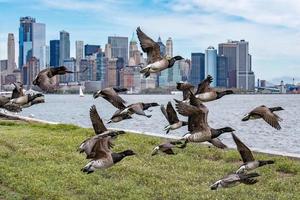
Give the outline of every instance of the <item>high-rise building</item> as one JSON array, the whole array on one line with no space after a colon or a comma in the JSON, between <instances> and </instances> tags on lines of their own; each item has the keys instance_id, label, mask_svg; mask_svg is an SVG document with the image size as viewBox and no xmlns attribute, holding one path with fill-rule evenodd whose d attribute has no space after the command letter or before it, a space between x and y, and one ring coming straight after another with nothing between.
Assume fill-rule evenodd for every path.
<instances>
[{"instance_id":1,"label":"high-rise building","mask_svg":"<svg viewBox=\"0 0 300 200\"><path fill-rule=\"evenodd\" d=\"M50 67L50 50L49 46L45 45L41 47L41 55L40 62L44 64L40 64L40 71L46 68Z\"/></svg>"},{"instance_id":2,"label":"high-rise building","mask_svg":"<svg viewBox=\"0 0 300 200\"><path fill-rule=\"evenodd\" d=\"M112 48L111 44L106 44L105 47L105 57L109 59L113 58L112 57Z\"/></svg>"},{"instance_id":3,"label":"high-rise building","mask_svg":"<svg viewBox=\"0 0 300 200\"><path fill-rule=\"evenodd\" d=\"M111 57L114 58L123 58L124 60L125 65L129 64L128 63L128 37L121 37L113 36L109 36L108 39L108 44L112 45L111 46Z\"/></svg>"},{"instance_id":4,"label":"high-rise building","mask_svg":"<svg viewBox=\"0 0 300 200\"><path fill-rule=\"evenodd\" d=\"M166 54L166 47L163 43L161 39L161 37L159 37L157 41L158 44L160 48L160 54L161 56L165 56Z\"/></svg>"},{"instance_id":5,"label":"high-rise building","mask_svg":"<svg viewBox=\"0 0 300 200\"><path fill-rule=\"evenodd\" d=\"M15 57L15 44L14 35L13 33L9 33L8 35L7 48L7 52L8 68L7 66L9 73L12 73L14 69L15 71L16 66Z\"/></svg>"},{"instance_id":6,"label":"high-rise building","mask_svg":"<svg viewBox=\"0 0 300 200\"><path fill-rule=\"evenodd\" d=\"M35 58L36 57L31 57L29 61L27 63L25 67L24 65L24 70L27 72L23 74L27 76L26 79L28 81L21 81L26 85L31 85L32 82L39 72L40 66L39 59ZM24 76L23 78L25 78Z\"/></svg>"},{"instance_id":7,"label":"high-rise building","mask_svg":"<svg viewBox=\"0 0 300 200\"><path fill-rule=\"evenodd\" d=\"M96 66L97 64L96 71L96 80L99 81L100 81L104 82L105 80L106 75L107 59L101 49L100 50L97 54L96 57Z\"/></svg>"},{"instance_id":8,"label":"high-rise building","mask_svg":"<svg viewBox=\"0 0 300 200\"><path fill-rule=\"evenodd\" d=\"M130 66L137 65L141 63L141 53L138 49L137 42L135 38L135 35L134 32L130 41L129 48L129 58L131 61L132 62L127 64Z\"/></svg>"},{"instance_id":9,"label":"high-rise building","mask_svg":"<svg viewBox=\"0 0 300 200\"><path fill-rule=\"evenodd\" d=\"M50 40L50 66L53 67L58 67L59 65L60 45L60 40Z\"/></svg>"},{"instance_id":10,"label":"high-rise building","mask_svg":"<svg viewBox=\"0 0 300 200\"><path fill-rule=\"evenodd\" d=\"M60 31L60 47L59 54L60 52L59 60L60 60L59 64L62 65L63 65L65 59L69 59L70 57L70 37L69 33L63 30L64 31Z\"/></svg>"},{"instance_id":11,"label":"high-rise building","mask_svg":"<svg viewBox=\"0 0 300 200\"><path fill-rule=\"evenodd\" d=\"M166 42L166 55L170 57L173 57L173 44L172 39L170 36Z\"/></svg>"},{"instance_id":12,"label":"high-rise building","mask_svg":"<svg viewBox=\"0 0 300 200\"><path fill-rule=\"evenodd\" d=\"M210 46L205 50L205 77L209 76L208 75L212 76L212 77L214 80L211 84L212 87L216 87L217 73L217 51L214 47Z\"/></svg>"},{"instance_id":13,"label":"high-rise building","mask_svg":"<svg viewBox=\"0 0 300 200\"><path fill-rule=\"evenodd\" d=\"M96 57L88 57L86 58L81 60L80 63L80 71L85 71L81 73L80 74L80 81L92 81L96 80L96 67L97 69Z\"/></svg>"},{"instance_id":14,"label":"high-rise building","mask_svg":"<svg viewBox=\"0 0 300 200\"><path fill-rule=\"evenodd\" d=\"M84 57L84 42L82 41L75 41L76 55L76 67L75 71L79 71L80 63L81 59L85 58Z\"/></svg>"},{"instance_id":15,"label":"high-rise building","mask_svg":"<svg viewBox=\"0 0 300 200\"><path fill-rule=\"evenodd\" d=\"M117 85L117 58L113 58L109 60L108 61L107 72L106 77L107 75L106 81L106 85L107 83L106 87L116 87Z\"/></svg>"},{"instance_id":16,"label":"high-rise building","mask_svg":"<svg viewBox=\"0 0 300 200\"><path fill-rule=\"evenodd\" d=\"M219 55L218 57L217 55L217 77L214 81L218 82L217 83L216 85L219 87L228 87L228 61L227 57L223 55Z\"/></svg>"},{"instance_id":17,"label":"high-rise building","mask_svg":"<svg viewBox=\"0 0 300 200\"><path fill-rule=\"evenodd\" d=\"M84 55L86 56L90 56L94 54L95 53L99 52L100 48L100 45L91 45L87 44L85 45L84 46L84 51L85 51Z\"/></svg>"},{"instance_id":18,"label":"high-rise building","mask_svg":"<svg viewBox=\"0 0 300 200\"><path fill-rule=\"evenodd\" d=\"M244 40L239 40L241 41L228 41L227 43L223 43L219 44L219 54L222 55L226 56L228 59L228 65L229 83L229 87L234 87L246 90L254 90L254 74L251 70L251 57L249 53L249 44L248 42Z\"/></svg>"},{"instance_id":19,"label":"high-rise building","mask_svg":"<svg viewBox=\"0 0 300 200\"><path fill-rule=\"evenodd\" d=\"M204 79L205 75L205 54L203 53L192 53L191 56L191 68L189 78L189 82L194 85L198 85L200 81Z\"/></svg>"},{"instance_id":20,"label":"high-rise building","mask_svg":"<svg viewBox=\"0 0 300 200\"><path fill-rule=\"evenodd\" d=\"M46 60L42 59L46 57L46 51L44 51L46 47L46 28L45 24L41 23L33 23L32 26L32 34L33 40L32 44L33 44L32 52L32 56L38 59L39 60L40 68L45 68L46 63Z\"/></svg>"},{"instance_id":21,"label":"high-rise building","mask_svg":"<svg viewBox=\"0 0 300 200\"><path fill-rule=\"evenodd\" d=\"M76 65L76 60L75 58L71 58L69 59L65 59L63 65L70 71L75 71ZM60 82L67 83L76 81L75 80L75 78L74 73L70 73L60 76L61 80Z\"/></svg>"}]
</instances>

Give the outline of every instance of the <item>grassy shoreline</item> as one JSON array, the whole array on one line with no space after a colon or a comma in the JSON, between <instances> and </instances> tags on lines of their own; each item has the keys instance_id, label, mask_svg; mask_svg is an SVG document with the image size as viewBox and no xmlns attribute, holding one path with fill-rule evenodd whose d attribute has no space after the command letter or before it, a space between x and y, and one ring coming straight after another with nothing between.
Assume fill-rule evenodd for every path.
<instances>
[{"instance_id":1,"label":"grassy shoreline","mask_svg":"<svg viewBox=\"0 0 300 200\"><path fill-rule=\"evenodd\" d=\"M139 155L126 158L115 166L107 170L99 171L89 175L83 174L80 170L88 161L84 156L79 154L76 150L81 141L93 134L93 130L70 125L54 125L30 124L19 122L0 121L0 199L138 199L274 199L300 199L300 195L298 191L300 187L300 161L282 156L268 155L260 153L255 153L256 159L274 159L276 163L256 170L261 176L258 183L252 186L240 185L233 188L216 191L211 191L209 187L214 181L237 169L240 164L239 155L235 150L221 150L214 148L209 148L205 145L189 145L185 150L176 150L177 156L160 155L151 157L150 153L153 147L161 142L161 138L150 136L129 133L116 139L114 151L120 151L131 148Z\"/></svg>"}]
</instances>

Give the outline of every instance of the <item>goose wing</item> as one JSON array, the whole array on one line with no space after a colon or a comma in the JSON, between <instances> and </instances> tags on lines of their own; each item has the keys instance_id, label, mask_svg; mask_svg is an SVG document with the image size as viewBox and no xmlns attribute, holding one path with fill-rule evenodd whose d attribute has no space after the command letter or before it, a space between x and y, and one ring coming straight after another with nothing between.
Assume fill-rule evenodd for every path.
<instances>
[{"instance_id":1,"label":"goose wing","mask_svg":"<svg viewBox=\"0 0 300 200\"><path fill-rule=\"evenodd\" d=\"M278 130L282 129L281 128L281 127L278 121L279 120L277 116L276 118L276 115L269 110L270 109L264 106L261 106L254 109L254 110L250 112L250 115L257 115L261 116L264 120L266 122L273 127Z\"/></svg>"},{"instance_id":2,"label":"goose wing","mask_svg":"<svg viewBox=\"0 0 300 200\"><path fill-rule=\"evenodd\" d=\"M110 136L106 137L103 137L98 139L94 146L92 150L92 152L94 155L93 159L99 159L108 158L111 154L112 153L111 148L113 146L112 144L112 140Z\"/></svg>"},{"instance_id":3,"label":"goose wing","mask_svg":"<svg viewBox=\"0 0 300 200\"><path fill-rule=\"evenodd\" d=\"M244 163L248 162L253 161L255 160L253 155L251 151L237 136L233 133L232 132L232 136L237 146L237 150L238 150L242 159Z\"/></svg>"},{"instance_id":4,"label":"goose wing","mask_svg":"<svg viewBox=\"0 0 300 200\"><path fill-rule=\"evenodd\" d=\"M207 142L209 142L215 146L215 147L223 149L227 148L227 146L223 143L222 142L219 138L214 138L209 141Z\"/></svg>"},{"instance_id":5,"label":"goose wing","mask_svg":"<svg viewBox=\"0 0 300 200\"><path fill-rule=\"evenodd\" d=\"M189 83L183 83L179 82L178 84L177 82L177 87L176 87L178 90L183 92L183 100L189 99L190 95L190 90L193 90L194 88L194 86Z\"/></svg>"},{"instance_id":6,"label":"goose wing","mask_svg":"<svg viewBox=\"0 0 300 200\"><path fill-rule=\"evenodd\" d=\"M58 67L46 69L48 70L47 76L50 78L51 78L56 75L63 75L67 73L73 73L73 72L68 70L65 66L62 66ZM40 71L43 72L43 71L44 70Z\"/></svg>"},{"instance_id":7,"label":"goose wing","mask_svg":"<svg viewBox=\"0 0 300 200\"><path fill-rule=\"evenodd\" d=\"M107 131L107 129L104 125L102 120L99 115L95 106L94 104L90 109L90 119L91 119L94 130L97 135L102 133L106 131Z\"/></svg>"},{"instance_id":8,"label":"goose wing","mask_svg":"<svg viewBox=\"0 0 300 200\"><path fill-rule=\"evenodd\" d=\"M116 91L112 88L105 88L105 89L101 91L101 95L102 94L104 99L111 103L112 105L119 109L124 109L126 106L123 104L126 103L125 100L120 97Z\"/></svg>"},{"instance_id":9,"label":"goose wing","mask_svg":"<svg viewBox=\"0 0 300 200\"><path fill-rule=\"evenodd\" d=\"M173 124L179 122L179 120L176 112L171 103L172 102L168 102L166 111L167 113L168 119L170 124Z\"/></svg>"},{"instance_id":10,"label":"goose wing","mask_svg":"<svg viewBox=\"0 0 300 200\"><path fill-rule=\"evenodd\" d=\"M128 106L129 111L130 111L136 114L141 115L146 115L146 113L144 112L142 103L137 103L133 104L130 104L132 105Z\"/></svg>"},{"instance_id":11,"label":"goose wing","mask_svg":"<svg viewBox=\"0 0 300 200\"><path fill-rule=\"evenodd\" d=\"M137 33L138 39L139 39L142 50L147 53L148 63L153 63L163 58L160 55L160 48L158 44L158 43L155 42L140 29L140 27L138 27L136 31Z\"/></svg>"},{"instance_id":12,"label":"goose wing","mask_svg":"<svg viewBox=\"0 0 300 200\"><path fill-rule=\"evenodd\" d=\"M199 94L212 91L211 87L210 89L210 84L213 80L213 79L209 74L206 79L205 79L201 82L200 83L199 85L198 83L198 88L195 94Z\"/></svg>"}]
</instances>

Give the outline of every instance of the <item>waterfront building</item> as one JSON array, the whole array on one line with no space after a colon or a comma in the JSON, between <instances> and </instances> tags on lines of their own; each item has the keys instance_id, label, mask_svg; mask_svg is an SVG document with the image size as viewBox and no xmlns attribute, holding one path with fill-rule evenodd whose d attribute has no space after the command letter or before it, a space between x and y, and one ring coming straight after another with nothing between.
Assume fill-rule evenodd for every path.
<instances>
[{"instance_id":1,"label":"waterfront building","mask_svg":"<svg viewBox=\"0 0 300 200\"><path fill-rule=\"evenodd\" d=\"M81 58L82 60L84 57L84 42L82 41L75 41L76 58L76 70L74 71L79 71L80 65ZM77 79L76 76L75 79ZM77 81L79 80L74 80Z\"/></svg>"},{"instance_id":2,"label":"waterfront building","mask_svg":"<svg viewBox=\"0 0 300 200\"><path fill-rule=\"evenodd\" d=\"M227 57L223 55L219 55L218 57L217 55L217 76L216 80L217 84L216 83L217 87L223 87L227 88L228 86L228 61Z\"/></svg>"},{"instance_id":3,"label":"waterfront building","mask_svg":"<svg viewBox=\"0 0 300 200\"><path fill-rule=\"evenodd\" d=\"M60 52L59 54L60 46L60 40L50 40L50 66L53 67L59 67L59 58Z\"/></svg>"},{"instance_id":4,"label":"waterfront building","mask_svg":"<svg viewBox=\"0 0 300 200\"><path fill-rule=\"evenodd\" d=\"M96 55L96 81L100 81L104 82L105 81L106 73L107 62L108 60L105 56L101 49L100 49L98 53Z\"/></svg>"},{"instance_id":5,"label":"waterfront building","mask_svg":"<svg viewBox=\"0 0 300 200\"><path fill-rule=\"evenodd\" d=\"M60 53L59 57L60 63L59 61L59 65L63 65L64 61L65 60L70 58L70 34L67 32L63 30L64 31L60 31L60 44L59 42L60 48L59 53Z\"/></svg>"},{"instance_id":6,"label":"waterfront building","mask_svg":"<svg viewBox=\"0 0 300 200\"><path fill-rule=\"evenodd\" d=\"M189 79L188 79L190 83L196 86L205 78L205 54L203 53L192 53L191 56L191 68L190 72Z\"/></svg>"},{"instance_id":7,"label":"waterfront building","mask_svg":"<svg viewBox=\"0 0 300 200\"><path fill-rule=\"evenodd\" d=\"M119 59L115 58L111 58L113 59L109 59L108 62L106 78L106 85L107 83L106 87L116 87L117 85L117 60Z\"/></svg>"},{"instance_id":8,"label":"waterfront building","mask_svg":"<svg viewBox=\"0 0 300 200\"><path fill-rule=\"evenodd\" d=\"M65 59L63 65L70 71L75 71L76 65L76 59L74 58L68 58L70 59ZM60 77L61 83L66 83L73 82L75 81L75 77L76 73L67 73L69 74L61 75Z\"/></svg>"},{"instance_id":9,"label":"waterfront building","mask_svg":"<svg viewBox=\"0 0 300 200\"><path fill-rule=\"evenodd\" d=\"M99 52L100 48L100 45L91 45L87 44L85 45L84 46L84 53L85 57L88 56L90 56L98 52Z\"/></svg>"},{"instance_id":10,"label":"waterfront building","mask_svg":"<svg viewBox=\"0 0 300 200\"><path fill-rule=\"evenodd\" d=\"M15 54L15 42L14 35L13 33L9 33L8 35L7 46L7 56L8 64L7 69L8 67L8 72L11 73L16 69Z\"/></svg>"},{"instance_id":11,"label":"waterfront building","mask_svg":"<svg viewBox=\"0 0 300 200\"><path fill-rule=\"evenodd\" d=\"M213 82L211 84L212 87L216 87L217 79L217 51L214 47L210 46L205 50L205 77L209 76L208 75L212 76L213 80Z\"/></svg>"},{"instance_id":12,"label":"waterfront building","mask_svg":"<svg viewBox=\"0 0 300 200\"><path fill-rule=\"evenodd\" d=\"M123 58L124 60L125 65L129 64L128 63L128 37L108 36L108 44L112 45L111 46L111 57L114 58Z\"/></svg>"}]
</instances>

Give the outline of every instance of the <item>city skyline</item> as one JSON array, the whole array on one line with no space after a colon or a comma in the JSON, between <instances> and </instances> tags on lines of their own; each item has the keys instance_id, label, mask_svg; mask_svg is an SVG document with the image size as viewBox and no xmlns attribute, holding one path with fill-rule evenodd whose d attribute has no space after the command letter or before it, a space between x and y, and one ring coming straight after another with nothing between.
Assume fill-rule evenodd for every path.
<instances>
[{"instance_id":1,"label":"city skyline","mask_svg":"<svg viewBox=\"0 0 300 200\"><path fill-rule=\"evenodd\" d=\"M161 2L153 1L137 1L133 3L125 1L93 1L89 3L77 0L73 1L66 0L58 1L54 0L32 1L23 2L14 0L10 1L0 0L1 12L4 17L0 21L2 25L0 40L0 59L6 59L7 55L6 50L7 34L11 32L15 34L15 40L17 44L19 17L28 15L39 19L38 21L47 25L46 36L46 45L51 40L59 39L59 31L64 30L70 33L71 47L71 56L75 58L75 40L82 40L86 44L97 44L104 46L108 36L122 36L129 37L135 30L137 26L141 26L150 36L156 39L160 36L165 44L168 37L172 37L174 44L174 55L180 54L189 59L191 52L204 52L209 45L217 48L218 43L225 42L229 39L236 40L244 39L251 43L249 50L253 56L252 65L257 78L270 80L286 76L295 78L299 83L300 70L297 52L299 52L297 24L287 20L287 24L278 18L274 8L279 5L291 9L294 1L290 2L291 5L281 5L279 1L275 3L263 14L253 14L254 7L260 10L265 9L259 2L251 3L246 1L245 5L240 2L236 2L240 9L232 9L232 3L225 1L217 2L213 1L209 2L199 1L194 2L184 1L165 1ZM293 14L297 16L296 12L289 13L284 11L285 19L292 19ZM153 7L157 7L157 15L151 15ZM118 10L118 15L110 15ZM16 48L16 58L19 52ZM95 13L100 13L96 18ZM17 17L14 13L18 13ZM193 31L186 31L188 29Z\"/></svg>"}]
</instances>

